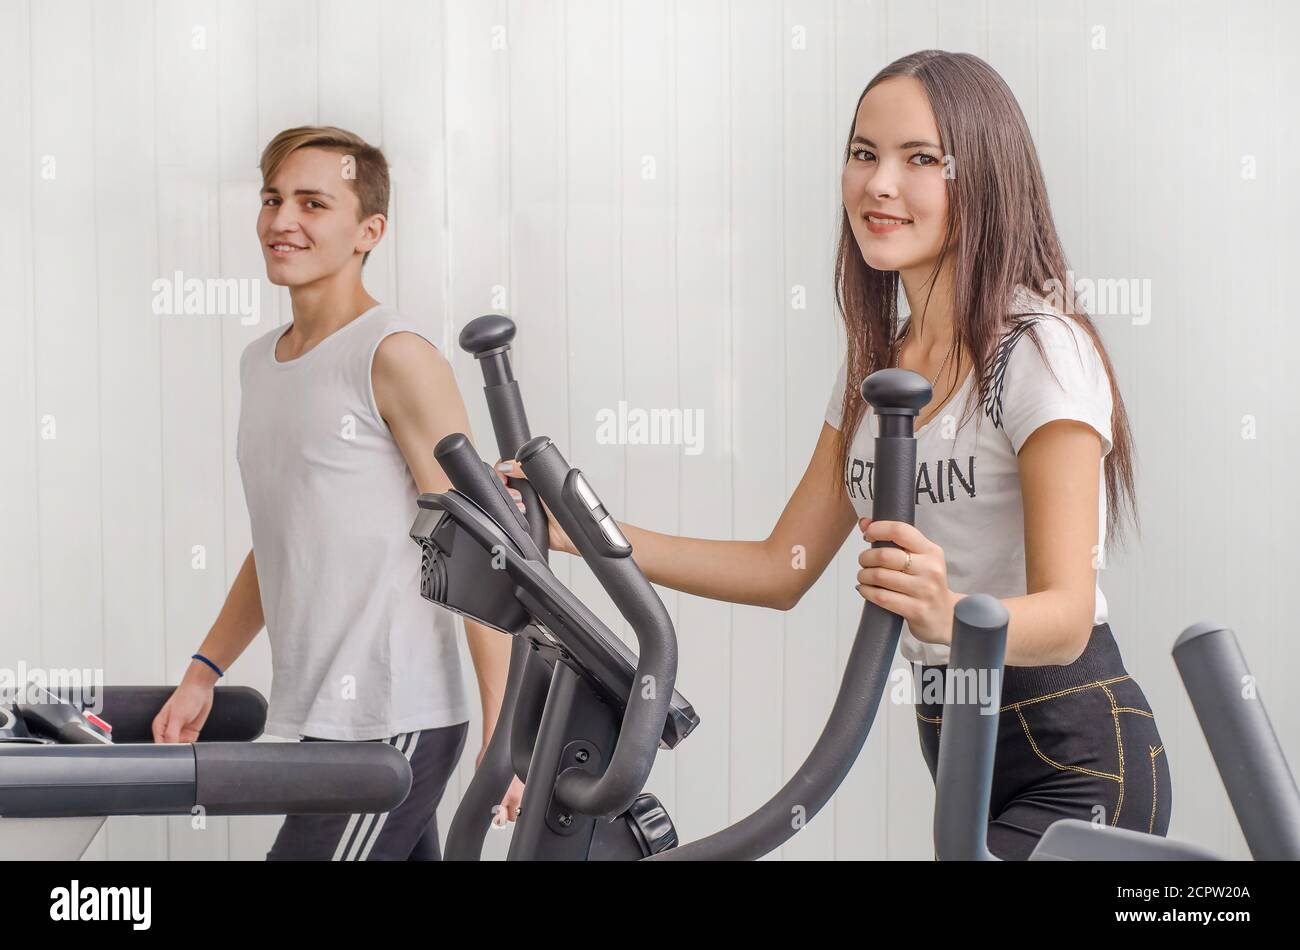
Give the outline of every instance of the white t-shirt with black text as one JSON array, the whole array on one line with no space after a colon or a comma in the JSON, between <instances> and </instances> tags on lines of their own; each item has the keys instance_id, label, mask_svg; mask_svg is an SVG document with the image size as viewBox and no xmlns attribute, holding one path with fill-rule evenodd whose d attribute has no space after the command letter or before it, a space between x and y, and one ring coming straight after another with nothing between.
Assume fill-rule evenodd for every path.
<instances>
[{"instance_id":1,"label":"white t-shirt with black text","mask_svg":"<svg viewBox=\"0 0 1300 950\"><path fill-rule=\"evenodd\" d=\"M944 551L950 589L964 594L983 593L1002 599L1026 595L1023 510L1017 454L1034 430L1055 419L1079 420L1091 426L1102 438L1102 462L1099 466L1098 545L1104 540L1107 509L1103 460L1111 449L1112 398L1105 368L1090 336L1076 321L1053 310L1046 301L1020 287L1011 311L1019 315L1002 337L988 369L992 384L983 405L967 420L968 398L978 398L973 371L968 371L959 390L939 413L917 431L916 528ZM869 405L851 442L843 480L858 516L871 518L873 452L877 426ZM948 662L948 646L919 642L903 623L901 653L911 662L938 665ZM827 408L826 422L839 429L847 363L842 361ZM1097 586L1093 624L1107 621L1106 598ZM1026 332L1032 323L1055 374L1054 378ZM1100 546L1093 563L1101 563Z\"/></svg>"}]
</instances>

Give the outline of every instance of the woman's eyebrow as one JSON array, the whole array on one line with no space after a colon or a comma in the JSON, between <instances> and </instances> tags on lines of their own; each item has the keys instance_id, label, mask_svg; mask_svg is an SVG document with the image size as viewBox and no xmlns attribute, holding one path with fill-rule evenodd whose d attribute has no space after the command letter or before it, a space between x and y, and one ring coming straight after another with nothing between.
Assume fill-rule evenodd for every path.
<instances>
[{"instance_id":1,"label":"woman's eyebrow","mask_svg":"<svg viewBox=\"0 0 1300 950\"><path fill-rule=\"evenodd\" d=\"M898 146L899 149L905 149L922 146L936 148L941 148L937 144L926 141L913 140L905 142ZM854 135L851 141L856 143L860 142L872 148L878 148L876 144L864 136L858 135Z\"/></svg>"}]
</instances>

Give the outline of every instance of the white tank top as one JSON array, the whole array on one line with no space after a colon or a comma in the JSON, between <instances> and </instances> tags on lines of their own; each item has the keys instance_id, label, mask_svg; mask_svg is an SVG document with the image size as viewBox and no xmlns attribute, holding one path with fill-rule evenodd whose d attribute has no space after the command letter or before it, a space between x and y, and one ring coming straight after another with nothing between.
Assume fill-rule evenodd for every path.
<instances>
[{"instance_id":1,"label":"white tank top","mask_svg":"<svg viewBox=\"0 0 1300 950\"><path fill-rule=\"evenodd\" d=\"M295 360L277 362L274 346L289 327L278 327L249 344L240 359L241 405L236 448L250 520L258 582L271 647L273 674L266 731L275 736L365 740L468 721L469 713L452 614L419 596L420 549L407 536L416 513L417 488L400 450L375 404L370 367L379 342L391 333L406 331L429 338L382 304L362 314Z\"/></svg>"}]
</instances>

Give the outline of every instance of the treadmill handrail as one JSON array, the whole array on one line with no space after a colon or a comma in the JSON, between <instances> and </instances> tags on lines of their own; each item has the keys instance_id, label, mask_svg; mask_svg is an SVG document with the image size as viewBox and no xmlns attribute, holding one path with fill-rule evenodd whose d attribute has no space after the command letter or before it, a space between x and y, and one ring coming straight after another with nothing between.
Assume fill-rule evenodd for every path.
<instances>
[{"instance_id":1,"label":"treadmill handrail","mask_svg":"<svg viewBox=\"0 0 1300 950\"><path fill-rule=\"evenodd\" d=\"M200 807L208 815L383 813L403 802L411 786L410 764L401 752L384 742L290 742L218 743L190 744L64 745L0 745L0 817L77 817L188 814Z\"/></svg>"},{"instance_id":2,"label":"treadmill handrail","mask_svg":"<svg viewBox=\"0 0 1300 950\"><path fill-rule=\"evenodd\" d=\"M104 686L98 707L89 709L112 725L112 737L115 744L153 742L152 724L154 719L177 687L169 685L132 686ZM255 688L244 686L216 686L213 690L213 702L199 736L199 742L236 742L251 741L262 736L268 707L265 699ZM67 691L57 690L51 691L62 698L68 698Z\"/></svg>"}]
</instances>

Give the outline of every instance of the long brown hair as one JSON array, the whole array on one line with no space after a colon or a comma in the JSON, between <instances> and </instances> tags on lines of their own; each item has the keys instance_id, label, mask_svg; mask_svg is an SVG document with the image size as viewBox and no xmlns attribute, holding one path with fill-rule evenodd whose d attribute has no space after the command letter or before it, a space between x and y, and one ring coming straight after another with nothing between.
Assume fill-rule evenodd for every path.
<instances>
[{"instance_id":1,"label":"long brown hair","mask_svg":"<svg viewBox=\"0 0 1300 950\"><path fill-rule=\"evenodd\" d=\"M913 77L922 84L933 110L945 153L955 160L956 177L946 177L949 213L944 241L928 286L932 288L944 262L952 254L956 360L951 368L954 384L962 352L968 353L980 399L967 401L972 413L987 398L993 349L1015 317L1008 309L1020 284L1036 295L1053 288L1067 312L1091 337L1106 369L1112 394L1112 449L1104 463L1108 511L1105 546L1121 536L1121 508L1126 505L1137 527L1131 432L1111 363L1096 327L1079 305L1067 275L1069 269L1054 225L1042 172L1027 124L1010 88L986 62L971 54L926 49L903 57L882 69L867 85L855 108L843 159L848 163L856 116L863 97L880 82L893 77ZM893 364L898 331L898 272L876 270L863 261L847 210L843 209L835 272L836 303L845 325L847 341L847 381L836 448L837 480L847 464L851 440L866 411L856 384L873 372ZM1041 356L1043 347L1032 326L1025 329Z\"/></svg>"}]
</instances>

